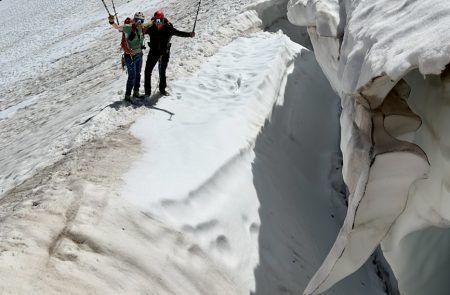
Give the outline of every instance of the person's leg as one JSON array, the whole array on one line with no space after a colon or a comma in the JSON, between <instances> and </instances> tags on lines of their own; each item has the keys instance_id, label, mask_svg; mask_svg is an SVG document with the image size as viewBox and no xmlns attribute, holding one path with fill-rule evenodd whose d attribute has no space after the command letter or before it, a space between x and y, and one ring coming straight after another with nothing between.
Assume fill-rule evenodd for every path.
<instances>
[{"instance_id":1,"label":"person's leg","mask_svg":"<svg viewBox=\"0 0 450 295\"><path fill-rule=\"evenodd\" d=\"M127 69L128 75L127 83L126 86L125 97L129 97L128 98L131 96L131 92L133 88L135 82L136 74L135 68L134 64L133 59L130 55L125 55L125 61Z\"/></svg>"},{"instance_id":2,"label":"person's leg","mask_svg":"<svg viewBox=\"0 0 450 295\"><path fill-rule=\"evenodd\" d=\"M167 86L166 77L166 72L170 56L170 52L167 53L162 55L159 62L159 70L160 78L159 89L161 93L164 93Z\"/></svg>"},{"instance_id":3,"label":"person's leg","mask_svg":"<svg viewBox=\"0 0 450 295\"><path fill-rule=\"evenodd\" d=\"M151 74L154 67L158 61L159 57L159 55L152 54L152 52L150 51L147 58L144 76L145 82L144 80L145 95L151 95Z\"/></svg>"},{"instance_id":4,"label":"person's leg","mask_svg":"<svg viewBox=\"0 0 450 295\"><path fill-rule=\"evenodd\" d=\"M139 97L139 91L141 78L142 60L143 55L138 55L134 57L134 65L136 74L134 84L134 88L133 95L137 97Z\"/></svg>"}]
</instances>

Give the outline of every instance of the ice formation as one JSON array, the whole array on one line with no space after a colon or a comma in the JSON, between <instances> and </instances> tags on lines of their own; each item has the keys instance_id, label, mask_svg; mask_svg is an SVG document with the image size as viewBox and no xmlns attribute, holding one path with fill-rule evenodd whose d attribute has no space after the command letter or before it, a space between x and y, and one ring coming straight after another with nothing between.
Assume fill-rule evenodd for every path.
<instances>
[{"instance_id":1,"label":"ice formation","mask_svg":"<svg viewBox=\"0 0 450 295\"><path fill-rule=\"evenodd\" d=\"M358 269L380 245L397 279L400 294L450 294L450 284L444 274L448 272L450 257L448 253L450 218L449 170L450 165L449 142L447 132L450 96L447 66L450 60L450 37L445 31L450 21L450 2L444 2L409 0L403 1L378 0L374 1L300 0L291 0L288 5L288 18L294 24L307 27L318 61L336 92L340 95L342 107L341 122L341 146L344 161L343 176L350 192L347 215L343 226L331 251L305 290L303 294L319 294Z\"/></svg>"}]
</instances>

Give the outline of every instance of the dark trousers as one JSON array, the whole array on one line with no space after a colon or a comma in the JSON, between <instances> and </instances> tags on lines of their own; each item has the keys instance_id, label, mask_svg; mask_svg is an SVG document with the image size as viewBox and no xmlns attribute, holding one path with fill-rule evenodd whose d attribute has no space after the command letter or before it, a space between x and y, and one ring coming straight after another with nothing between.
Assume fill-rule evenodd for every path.
<instances>
[{"instance_id":1,"label":"dark trousers","mask_svg":"<svg viewBox=\"0 0 450 295\"><path fill-rule=\"evenodd\" d=\"M167 85L166 80L166 71L168 64L170 56L170 51L164 54L155 53L150 51L148 55L146 63L144 80L145 80L144 86L146 95L151 95L151 75L154 67L158 61L159 63L159 73L160 77L159 88L160 91L164 91Z\"/></svg>"},{"instance_id":2,"label":"dark trousers","mask_svg":"<svg viewBox=\"0 0 450 295\"><path fill-rule=\"evenodd\" d=\"M139 91L140 85L141 76L142 62L142 54L140 54L133 56L126 54L125 57L125 63L127 68L128 76L126 87L125 95L130 96L134 87L134 91Z\"/></svg>"}]
</instances>

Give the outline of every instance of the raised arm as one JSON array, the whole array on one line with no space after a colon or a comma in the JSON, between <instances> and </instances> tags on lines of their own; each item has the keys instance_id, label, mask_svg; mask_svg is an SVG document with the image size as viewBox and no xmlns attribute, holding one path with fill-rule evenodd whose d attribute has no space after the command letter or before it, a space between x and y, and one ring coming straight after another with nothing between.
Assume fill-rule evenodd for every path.
<instances>
[{"instance_id":1,"label":"raised arm","mask_svg":"<svg viewBox=\"0 0 450 295\"><path fill-rule=\"evenodd\" d=\"M174 28L172 24L170 24L171 32L172 30L172 35L174 35L180 37L193 37L195 36L195 32L188 32L180 31Z\"/></svg>"},{"instance_id":2,"label":"raised arm","mask_svg":"<svg viewBox=\"0 0 450 295\"><path fill-rule=\"evenodd\" d=\"M115 23L114 17L113 15L109 15L108 20L112 27L119 31L120 32L124 31L123 30L123 27Z\"/></svg>"}]
</instances>

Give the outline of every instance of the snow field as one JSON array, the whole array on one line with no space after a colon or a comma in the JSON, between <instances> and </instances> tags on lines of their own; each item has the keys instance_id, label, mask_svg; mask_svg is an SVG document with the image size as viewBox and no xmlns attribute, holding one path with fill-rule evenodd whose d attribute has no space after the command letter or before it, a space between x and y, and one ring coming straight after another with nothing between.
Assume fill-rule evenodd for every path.
<instances>
[{"instance_id":1,"label":"snow field","mask_svg":"<svg viewBox=\"0 0 450 295\"><path fill-rule=\"evenodd\" d=\"M2 34L0 44L16 44L18 37L29 46L9 47L2 57L0 97L0 128L2 135L0 142L0 162L3 169L0 173L0 195L4 193L42 169L63 158L68 151L82 144L105 135L121 126L129 124L149 110L132 108L115 103L122 99L127 74L120 69L119 33L111 29L106 19L106 12L101 1L91 1L80 4L67 1L59 3L54 11L49 1L41 0L28 6L24 1L2 3L0 12L2 17L8 18L16 14L20 19L22 11L31 17L29 22L19 24L26 34ZM239 13L247 1L210 1L203 4L197 25L197 35L195 39L173 38L172 55L168 70L169 86L173 79L191 75L205 59L236 37L259 29L261 22L254 11L242 19ZM120 20L142 9L148 17L158 8L162 7L178 29L189 31L192 27L193 17L198 1L151 1L136 0L132 1L115 1ZM6 27L13 31L17 30L15 23L8 23ZM153 85L157 85L157 72L153 77ZM38 42L30 42L30 38L43 39ZM36 10L40 13L33 13L28 10Z\"/></svg>"}]
</instances>

